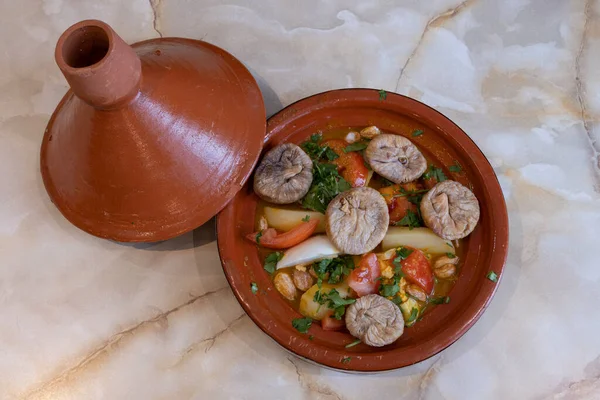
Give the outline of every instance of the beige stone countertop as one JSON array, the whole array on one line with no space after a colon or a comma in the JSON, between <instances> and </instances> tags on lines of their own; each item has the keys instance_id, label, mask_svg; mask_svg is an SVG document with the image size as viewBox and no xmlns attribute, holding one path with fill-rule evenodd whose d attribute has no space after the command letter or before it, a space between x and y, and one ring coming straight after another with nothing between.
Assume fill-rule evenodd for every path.
<instances>
[{"instance_id":1,"label":"beige stone countertop","mask_svg":"<svg viewBox=\"0 0 600 400\"><path fill-rule=\"evenodd\" d=\"M263 0L4 0L0 8L0 399L513 399L600 399L600 261L595 253L600 247L600 1L536 0L321 1ZM510 250L503 280L488 310L468 333L445 351L417 365L392 372L363 376L339 373L304 362L280 348L245 315L228 286L218 258L212 222L177 239L150 245L122 245L90 236L70 225L50 202L39 175L39 150L44 128L67 86L52 57L58 36L72 23L89 18L105 20L129 43L159 36L181 36L204 40L226 49L245 63L260 82L269 115L305 96L334 88L369 87L406 94L441 111L464 129L490 159L502 185L510 217Z\"/></svg>"}]
</instances>

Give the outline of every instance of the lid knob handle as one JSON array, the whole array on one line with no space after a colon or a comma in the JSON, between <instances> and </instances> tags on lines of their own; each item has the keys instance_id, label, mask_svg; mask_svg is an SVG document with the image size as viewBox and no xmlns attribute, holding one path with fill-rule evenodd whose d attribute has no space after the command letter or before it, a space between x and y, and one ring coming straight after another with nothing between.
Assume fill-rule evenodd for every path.
<instances>
[{"instance_id":1,"label":"lid knob handle","mask_svg":"<svg viewBox=\"0 0 600 400\"><path fill-rule=\"evenodd\" d=\"M102 109L115 108L127 103L136 96L139 90L141 71L141 63L139 58L132 48L128 45L104 22L96 20L86 20L75 24L66 30L59 39L55 51L56 62L69 84L75 95L92 106Z\"/></svg>"}]
</instances>

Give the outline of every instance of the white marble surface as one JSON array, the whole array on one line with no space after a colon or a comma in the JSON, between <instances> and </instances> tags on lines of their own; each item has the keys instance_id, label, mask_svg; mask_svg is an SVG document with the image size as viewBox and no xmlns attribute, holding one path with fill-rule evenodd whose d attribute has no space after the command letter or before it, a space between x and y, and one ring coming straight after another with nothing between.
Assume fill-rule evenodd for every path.
<instances>
[{"instance_id":1,"label":"white marble surface","mask_svg":"<svg viewBox=\"0 0 600 400\"><path fill-rule=\"evenodd\" d=\"M0 399L600 399L600 263L595 252L600 244L600 1L536 0L321 1L243 0L7 0L0 3ZM202 39L223 47L245 62L261 81L269 113L310 94L339 87L375 87L407 94L440 110L466 130L488 156L500 178L510 213L510 251L504 279L487 313L462 339L441 354L408 369L371 376L348 375L322 369L290 356L255 327L236 302L223 276L210 224L178 239L154 245L124 246L88 236L65 221L47 198L38 171L40 141L47 121L67 87L53 60L53 47L62 30L85 17L105 20L130 42L162 35Z\"/></svg>"}]
</instances>

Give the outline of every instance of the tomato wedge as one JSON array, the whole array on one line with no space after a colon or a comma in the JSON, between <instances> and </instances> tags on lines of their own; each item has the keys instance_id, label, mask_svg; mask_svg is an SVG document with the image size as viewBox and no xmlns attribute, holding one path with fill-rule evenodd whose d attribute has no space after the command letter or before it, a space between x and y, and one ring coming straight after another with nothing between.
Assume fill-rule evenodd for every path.
<instances>
[{"instance_id":1,"label":"tomato wedge","mask_svg":"<svg viewBox=\"0 0 600 400\"><path fill-rule=\"evenodd\" d=\"M380 283L378 279L381 275L381 268L377 256L373 253L368 253L363 255L359 263L358 267L351 272L348 278L348 285L357 293L359 297L370 294L374 294L378 293Z\"/></svg>"},{"instance_id":2,"label":"tomato wedge","mask_svg":"<svg viewBox=\"0 0 600 400\"><path fill-rule=\"evenodd\" d=\"M336 331L341 330L345 327L345 323L344 319L340 320L335 319L335 318L330 315L325 317L321 320L322 329L328 331Z\"/></svg>"},{"instance_id":3,"label":"tomato wedge","mask_svg":"<svg viewBox=\"0 0 600 400\"><path fill-rule=\"evenodd\" d=\"M311 236L316 229L319 223L319 219L312 219L302 223L290 230L284 233L278 233L275 229L271 228L258 232L253 233L246 236L247 239L265 248L278 249L284 249L292 247L302 242Z\"/></svg>"},{"instance_id":4,"label":"tomato wedge","mask_svg":"<svg viewBox=\"0 0 600 400\"><path fill-rule=\"evenodd\" d=\"M399 196L408 192L415 192L423 190L423 188L420 184L412 183L413 182L405 184L396 184L378 189L388 205L389 217L390 226L403 219L409 210L414 213L418 212L416 205L410 202L408 196Z\"/></svg>"},{"instance_id":5,"label":"tomato wedge","mask_svg":"<svg viewBox=\"0 0 600 400\"><path fill-rule=\"evenodd\" d=\"M343 178L353 187L361 187L366 185L369 171L365 164L364 160L360 153L356 152L351 152L347 153L343 150L349 145L346 141L339 139L331 139L322 143L329 147L339 156L336 160L332 161L338 168L338 171Z\"/></svg>"},{"instance_id":6,"label":"tomato wedge","mask_svg":"<svg viewBox=\"0 0 600 400\"><path fill-rule=\"evenodd\" d=\"M408 281L421 287L428 295L432 292L434 285L434 279L432 270L429 262L424 253L420 250L411 248L412 252L407 258L401 261L402 271Z\"/></svg>"}]
</instances>

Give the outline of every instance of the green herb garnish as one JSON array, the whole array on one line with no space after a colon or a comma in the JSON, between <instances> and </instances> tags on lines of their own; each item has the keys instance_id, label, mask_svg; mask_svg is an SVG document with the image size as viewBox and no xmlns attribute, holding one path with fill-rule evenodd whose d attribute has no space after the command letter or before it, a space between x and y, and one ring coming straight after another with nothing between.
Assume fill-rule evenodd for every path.
<instances>
[{"instance_id":1,"label":"green herb garnish","mask_svg":"<svg viewBox=\"0 0 600 400\"><path fill-rule=\"evenodd\" d=\"M283 252L274 252L270 254L265 258L264 269L272 275L275 271L276 264L280 261L283 256Z\"/></svg>"},{"instance_id":2,"label":"green herb garnish","mask_svg":"<svg viewBox=\"0 0 600 400\"><path fill-rule=\"evenodd\" d=\"M335 165L313 161L313 181L309 190L302 203L303 207L309 209L325 213L328 203L338 194L351 188L350 184L340 176Z\"/></svg>"},{"instance_id":3,"label":"green herb garnish","mask_svg":"<svg viewBox=\"0 0 600 400\"><path fill-rule=\"evenodd\" d=\"M332 161L340 157L339 156L334 150L333 150L328 146L324 146L324 154L326 159L330 161Z\"/></svg>"},{"instance_id":4,"label":"green herb garnish","mask_svg":"<svg viewBox=\"0 0 600 400\"><path fill-rule=\"evenodd\" d=\"M260 244L260 238L261 238L263 234L261 230L260 233L259 231L256 235L256 243L259 244Z\"/></svg>"},{"instance_id":5,"label":"green herb garnish","mask_svg":"<svg viewBox=\"0 0 600 400\"><path fill-rule=\"evenodd\" d=\"M450 297L448 296L442 296L440 297L434 297L430 299L430 303L435 304L448 304L450 301Z\"/></svg>"},{"instance_id":6,"label":"green herb garnish","mask_svg":"<svg viewBox=\"0 0 600 400\"><path fill-rule=\"evenodd\" d=\"M309 335L308 339L312 341L314 338L314 336L313 335Z\"/></svg>"},{"instance_id":7,"label":"green herb garnish","mask_svg":"<svg viewBox=\"0 0 600 400\"><path fill-rule=\"evenodd\" d=\"M346 256L342 256L332 259L325 259L317 262L312 265L313 270L317 276L318 280L317 284L321 287L320 284L323 280L327 280L331 284L335 284L341 282L344 278L348 276L355 267L353 257L347 255Z\"/></svg>"},{"instance_id":8,"label":"green herb garnish","mask_svg":"<svg viewBox=\"0 0 600 400\"><path fill-rule=\"evenodd\" d=\"M402 260L408 258L412 253L414 251L405 247L400 247L402 248L396 249L396 256L393 260L393 264L397 267L401 266L400 264Z\"/></svg>"},{"instance_id":9,"label":"green herb garnish","mask_svg":"<svg viewBox=\"0 0 600 400\"><path fill-rule=\"evenodd\" d=\"M412 137L416 137L421 136L424 132L425 131L418 129L420 130L417 130L413 131L412 136Z\"/></svg>"},{"instance_id":10,"label":"green herb garnish","mask_svg":"<svg viewBox=\"0 0 600 400\"><path fill-rule=\"evenodd\" d=\"M406 215L399 221L394 224L397 226L405 226L412 230L413 228L422 226L422 224L418 214L410 210L407 210Z\"/></svg>"},{"instance_id":11,"label":"green herb garnish","mask_svg":"<svg viewBox=\"0 0 600 400\"><path fill-rule=\"evenodd\" d=\"M487 275L487 279L495 283L498 281L498 276L494 271L490 271Z\"/></svg>"},{"instance_id":12,"label":"green herb garnish","mask_svg":"<svg viewBox=\"0 0 600 400\"><path fill-rule=\"evenodd\" d=\"M394 185L395 183L385 178L381 177L380 177L381 179L382 187L386 187Z\"/></svg>"},{"instance_id":13,"label":"green herb garnish","mask_svg":"<svg viewBox=\"0 0 600 400\"><path fill-rule=\"evenodd\" d=\"M456 255L452 253L448 252L446 253L445 253L448 258L452 259L456 258Z\"/></svg>"},{"instance_id":14,"label":"green herb garnish","mask_svg":"<svg viewBox=\"0 0 600 400\"><path fill-rule=\"evenodd\" d=\"M413 322L418 317L419 311L417 308L412 308L411 311L410 315L407 321L405 321L409 324Z\"/></svg>"},{"instance_id":15,"label":"green herb garnish","mask_svg":"<svg viewBox=\"0 0 600 400\"><path fill-rule=\"evenodd\" d=\"M342 358L341 362L344 364L346 364L350 362L351 361L351 357L350 356Z\"/></svg>"},{"instance_id":16,"label":"green herb garnish","mask_svg":"<svg viewBox=\"0 0 600 400\"><path fill-rule=\"evenodd\" d=\"M321 145L320 142L322 139L322 134L319 133L311 135L310 139L300 144L300 146L307 154L314 161L319 161L323 158L327 160L332 161L339 157L330 147Z\"/></svg>"},{"instance_id":17,"label":"green herb garnish","mask_svg":"<svg viewBox=\"0 0 600 400\"><path fill-rule=\"evenodd\" d=\"M355 346L361 343L361 340L359 339L356 340L346 345L345 348L350 348Z\"/></svg>"},{"instance_id":18,"label":"green herb garnish","mask_svg":"<svg viewBox=\"0 0 600 400\"><path fill-rule=\"evenodd\" d=\"M361 151L367 148L368 144L363 142L357 142L350 144L343 149L344 153L355 152L357 151Z\"/></svg>"},{"instance_id":19,"label":"green herb garnish","mask_svg":"<svg viewBox=\"0 0 600 400\"><path fill-rule=\"evenodd\" d=\"M258 292L258 286L255 282L251 282L250 286L251 288L252 293L255 294Z\"/></svg>"},{"instance_id":20,"label":"green herb garnish","mask_svg":"<svg viewBox=\"0 0 600 400\"><path fill-rule=\"evenodd\" d=\"M383 89L378 91L379 96L379 100L381 101L386 100L387 96L387 92Z\"/></svg>"},{"instance_id":21,"label":"green herb garnish","mask_svg":"<svg viewBox=\"0 0 600 400\"><path fill-rule=\"evenodd\" d=\"M438 181L436 182L442 182L446 180L447 180L447 178L443 172L442 169L436 167L432 164L431 163L428 170L424 173L422 177L426 180L429 179L434 179Z\"/></svg>"},{"instance_id":22,"label":"green herb garnish","mask_svg":"<svg viewBox=\"0 0 600 400\"><path fill-rule=\"evenodd\" d=\"M458 162L459 161L454 161L456 162L452 165L448 167L449 171L457 173L462 171L462 168Z\"/></svg>"},{"instance_id":23,"label":"green herb garnish","mask_svg":"<svg viewBox=\"0 0 600 400\"><path fill-rule=\"evenodd\" d=\"M394 302L398 305L401 301L396 296L400 289L399 285L401 280L404 275L402 271L401 261L407 258L407 257L414 251L404 247L396 249L396 257L392 261L393 265L395 266L394 271L394 275L392 279L391 283L385 284L381 284L379 290L380 295L386 297L392 297Z\"/></svg>"},{"instance_id":24,"label":"green herb garnish","mask_svg":"<svg viewBox=\"0 0 600 400\"><path fill-rule=\"evenodd\" d=\"M310 137L310 141L316 143L320 142L321 139L322 141L322 133L318 132L316 133L311 135Z\"/></svg>"},{"instance_id":25,"label":"green herb garnish","mask_svg":"<svg viewBox=\"0 0 600 400\"><path fill-rule=\"evenodd\" d=\"M394 281L394 284L385 285L381 285L380 288L380 295L386 297L392 297L396 295L399 291L399 286Z\"/></svg>"},{"instance_id":26,"label":"green herb garnish","mask_svg":"<svg viewBox=\"0 0 600 400\"><path fill-rule=\"evenodd\" d=\"M297 318L293 320L292 321L292 326L301 333L307 333L312 323L312 319L307 317L303 318Z\"/></svg>"},{"instance_id":27,"label":"green herb garnish","mask_svg":"<svg viewBox=\"0 0 600 400\"><path fill-rule=\"evenodd\" d=\"M308 222L310 220L310 216L308 215L307 215L303 218L302 219L303 222Z\"/></svg>"},{"instance_id":28,"label":"green herb garnish","mask_svg":"<svg viewBox=\"0 0 600 400\"><path fill-rule=\"evenodd\" d=\"M321 305L325 305L329 308L334 310L333 317L340 321L345 312L345 306L353 303L357 300L352 298L346 299L342 298L339 293L336 289L333 289L327 293L322 293L319 289L313 297L314 301Z\"/></svg>"}]
</instances>

